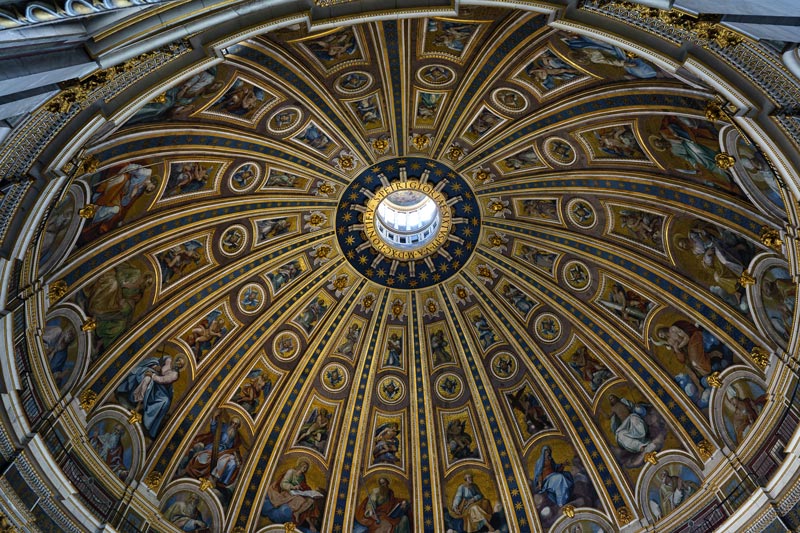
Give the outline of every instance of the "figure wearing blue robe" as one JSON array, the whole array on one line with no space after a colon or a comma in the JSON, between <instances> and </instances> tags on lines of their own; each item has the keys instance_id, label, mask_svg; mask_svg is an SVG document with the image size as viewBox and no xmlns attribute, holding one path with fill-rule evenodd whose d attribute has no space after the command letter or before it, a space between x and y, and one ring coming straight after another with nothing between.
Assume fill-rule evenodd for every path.
<instances>
[{"instance_id":1,"label":"figure wearing blue robe","mask_svg":"<svg viewBox=\"0 0 800 533\"><path fill-rule=\"evenodd\" d=\"M564 471L564 465L556 462L552 457L552 449L548 446L544 446L535 466L533 485L536 491L541 494L545 494L555 503L560 507L571 501L574 482L572 475L568 472Z\"/></svg>"},{"instance_id":2,"label":"figure wearing blue robe","mask_svg":"<svg viewBox=\"0 0 800 533\"><path fill-rule=\"evenodd\" d=\"M594 40L584 36L576 36L564 40L571 50L589 49L598 50L605 53L619 61L626 73L636 78L645 79L653 78L657 76L657 71L650 64L639 58L628 58L623 50L610 44Z\"/></svg>"},{"instance_id":3,"label":"figure wearing blue robe","mask_svg":"<svg viewBox=\"0 0 800 533\"><path fill-rule=\"evenodd\" d=\"M484 316L474 316L474 323L484 350L485 349L492 345L496 340L494 333Z\"/></svg>"},{"instance_id":4,"label":"figure wearing blue robe","mask_svg":"<svg viewBox=\"0 0 800 533\"><path fill-rule=\"evenodd\" d=\"M118 387L116 393L124 398L138 410L140 405L142 416L142 424L146 434L151 438L155 439L169 410L173 396L173 383L178 380L180 370L185 364L183 357L176 357L174 365L171 357L167 356L160 359L155 357L149 357L142 361L129 373Z\"/></svg>"}]
</instances>

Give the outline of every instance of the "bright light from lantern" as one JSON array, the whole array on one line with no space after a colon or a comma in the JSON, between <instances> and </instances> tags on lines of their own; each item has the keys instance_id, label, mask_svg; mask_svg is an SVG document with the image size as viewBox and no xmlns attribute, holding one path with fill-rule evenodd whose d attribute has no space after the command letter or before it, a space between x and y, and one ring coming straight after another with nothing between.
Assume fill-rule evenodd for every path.
<instances>
[{"instance_id":1,"label":"bright light from lantern","mask_svg":"<svg viewBox=\"0 0 800 533\"><path fill-rule=\"evenodd\" d=\"M434 237L439 226L439 210L434 200L426 194L415 190L400 190L389 194L377 207L376 225L381 239L392 247L410 250L422 247Z\"/></svg>"}]
</instances>

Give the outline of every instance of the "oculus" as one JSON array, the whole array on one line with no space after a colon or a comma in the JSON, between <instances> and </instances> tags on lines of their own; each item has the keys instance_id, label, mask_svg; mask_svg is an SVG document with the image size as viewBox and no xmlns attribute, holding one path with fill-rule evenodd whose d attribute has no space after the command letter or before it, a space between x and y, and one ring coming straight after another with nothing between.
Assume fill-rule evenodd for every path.
<instances>
[{"instance_id":1,"label":"oculus","mask_svg":"<svg viewBox=\"0 0 800 533\"><path fill-rule=\"evenodd\" d=\"M421 288L439 283L460 270L476 247L480 231L480 208L472 191L465 179L443 163L423 157L389 158L364 170L343 192L336 214L336 232L339 246L351 264L366 278L396 289Z\"/></svg>"},{"instance_id":2,"label":"oculus","mask_svg":"<svg viewBox=\"0 0 800 533\"><path fill-rule=\"evenodd\" d=\"M366 227L366 231L371 240L376 237L389 246L389 250L377 243L376 248L393 257L402 260L406 257L417 257L428 255L437 249L447 237L452 222L449 209L442 194L435 191L432 185L414 180L394 184L381 190L369 203L364 218L366 225L371 220L375 228ZM377 200L377 206L373 211L369 209ZM405 252L422 251L412 255Z\"/></svg>"}]
</instances>

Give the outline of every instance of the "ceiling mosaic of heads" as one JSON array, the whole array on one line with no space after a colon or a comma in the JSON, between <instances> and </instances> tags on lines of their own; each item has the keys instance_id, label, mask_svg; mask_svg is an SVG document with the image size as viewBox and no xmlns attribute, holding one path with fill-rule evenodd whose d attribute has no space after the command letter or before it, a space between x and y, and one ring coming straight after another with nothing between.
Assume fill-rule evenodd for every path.
<instances>
[{"instance_id":1,"label":"ceiling mosaic of heads","mask_svg":"<svg viewBox=\"0 0 800 533\"><path fill-rule=\"evenodd\" d=\"M61 428L114 502L138 481L126 519L163 531L278 531L291 522L298 531L496 531L613 532L631 523L668 532L718 506L747 478L743 467L765 448L785 406L777 390L788 385L773 363L793 347L796 286L781 233L795 206L772 155L730 119L737 110L718 97L715 83L654 52L577 26L550 24L546 14L489 6L461 6L456 15L370 21L315 30L298 21L225 47L223 57L154 81L84 144L84 164L57 194L25 266L50 287L49 298L27 305L32 386L43 409L71 399L76 414ZM382 187L413 181L437 192L451 227L431 250L392 257L369 237L367 204Z\"/></svg>"}]
</instances>

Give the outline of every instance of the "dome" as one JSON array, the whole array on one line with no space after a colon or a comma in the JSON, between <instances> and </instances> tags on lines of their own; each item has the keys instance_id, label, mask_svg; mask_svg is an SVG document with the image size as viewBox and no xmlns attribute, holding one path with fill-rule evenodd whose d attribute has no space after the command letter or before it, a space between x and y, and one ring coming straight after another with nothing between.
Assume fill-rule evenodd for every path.
<instances>
[{"instance_id":1,"label":"dome","mask_svg":"<svg viewBox=\"0 0 800 533\"><path fill-rule=\"evenodd\" d=\"M0 506L13 523L49 530L180 532L530 532L742 531L777 520L788 529L797 522L798 405L796 400L797 124L759 111L776 92L732 54L778 55L751 38L718 25L710 35L691 25L666 34L657 9L587 1L576 11L500 1L376 11L346 3L306 13L288 2L268 16L191 30L192 36L159 49L134 19L112 38L148 47L140 56L64 87L0 146L0 164L34 177L13 181L5 196L5 239L18 239L15 259L3 263L5 327L3 438L12 443ZM37 475L49 506L34 505ZM800 83L784 71L786 92Z\"/></svg>"}]
</instances>

